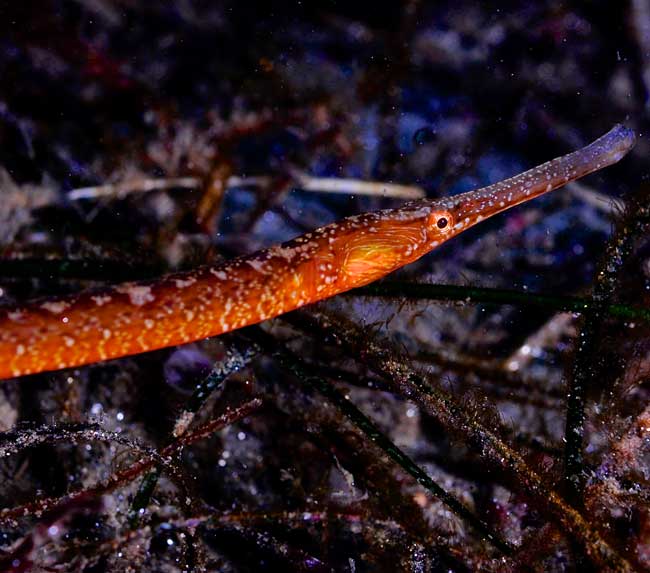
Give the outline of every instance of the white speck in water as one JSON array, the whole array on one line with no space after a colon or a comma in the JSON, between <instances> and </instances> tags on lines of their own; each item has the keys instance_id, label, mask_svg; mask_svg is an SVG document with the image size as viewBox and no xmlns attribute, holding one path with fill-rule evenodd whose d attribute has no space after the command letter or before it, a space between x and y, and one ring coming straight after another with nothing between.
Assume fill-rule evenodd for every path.
<instances>
[{"instance_id":1,"label":"white speck in water","mask_svg":"<svg viewBox=\"0 0 650 573\"><path fill-rule=\"evenodd\" d=\"M519 365L518 361L514 360L513 360L509 362L507 366L508 370L513 371L513 372L518 370L519 369Z\"/></svg>"}]
</instances>

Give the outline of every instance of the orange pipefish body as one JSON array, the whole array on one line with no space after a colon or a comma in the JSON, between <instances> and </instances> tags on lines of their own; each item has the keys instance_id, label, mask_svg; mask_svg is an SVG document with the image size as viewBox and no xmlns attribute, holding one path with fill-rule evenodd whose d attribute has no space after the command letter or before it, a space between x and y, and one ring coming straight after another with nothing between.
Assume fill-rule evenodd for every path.
<instances>
[{"instance_id":1,"label":"orange pipefish body","mask_svg":"<svg viewBox=\"0 0 650 573\"><path fill-rule=\"evenodd\" d=\"M185 343L217 335L265 320L302 306L372 282L417 259L444 242L484 219L618 161L634 144L634 132L618 124L609 132L586 147L488 187L439 200L420 199L396 208L349 217L277 246L215 265L170 275L153 281L134 282L64 297L37 300L20 306L0 310L0 379L77 366Z\"/></svg>"}]
</instances>

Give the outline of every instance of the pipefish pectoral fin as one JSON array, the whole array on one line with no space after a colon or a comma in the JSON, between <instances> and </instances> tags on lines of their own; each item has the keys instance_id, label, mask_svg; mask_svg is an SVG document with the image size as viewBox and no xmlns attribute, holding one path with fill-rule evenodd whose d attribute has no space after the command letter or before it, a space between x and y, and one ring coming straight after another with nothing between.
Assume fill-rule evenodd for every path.
<instances>
[{"instance_id":1,"label":"pipefish pectoral fin","mask_svg":"<svg viewBox=\"0 0 650 573\"><path fill-rule=\"evenodd\" d=\"M407 262L418 257L424 241L424 235L421 229L408 230L395 228L394 232L386 232L385 229L375 237L370 234L353 238L346 242L343 251L343 261L341 267L341 277L348 288L352 288L364 285L380 278L402 266Z\"/></svg>"},{"instance_id":2,"label":"pipefish pectoral fin","mask_svg":"<svg viewBox=\"0 0 650 573\"><path fill-rule=\"evenodd\" d=\"M384 274L383 270L390 261L397 258L394 253L394 249L391 249L379 244L363 244L353 246L347 249L346 256L342 266L343 270L343 275L352 282L361 282L372 281L375 276Z\"/></svg>"}]
</instances>

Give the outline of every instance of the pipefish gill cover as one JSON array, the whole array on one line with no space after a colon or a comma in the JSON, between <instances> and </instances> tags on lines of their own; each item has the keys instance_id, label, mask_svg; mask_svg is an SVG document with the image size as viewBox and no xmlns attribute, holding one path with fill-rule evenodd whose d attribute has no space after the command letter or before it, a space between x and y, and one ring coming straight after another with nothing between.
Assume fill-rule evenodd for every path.
<instances>
[{"instance_id":1,"label":"pipefish gill cover","mask_svg":"<svg viewBox=\"0 0 650 573\"><path fill-rule=\"evenodd\" d=\"M595 570L643 570L649 567L645 546L647 447L647 188L644 182L648 18L642 3L607 7L518 2L499 12L467 2L437 6L393 2L370 11L333 2L306 6L188 2L46 1L28 1L2 8L0 127L0 447L2 454L0 570L169 571L325 570L330 571L457 570L552 570L587 563Z\"/></svg>"}]
</instances>

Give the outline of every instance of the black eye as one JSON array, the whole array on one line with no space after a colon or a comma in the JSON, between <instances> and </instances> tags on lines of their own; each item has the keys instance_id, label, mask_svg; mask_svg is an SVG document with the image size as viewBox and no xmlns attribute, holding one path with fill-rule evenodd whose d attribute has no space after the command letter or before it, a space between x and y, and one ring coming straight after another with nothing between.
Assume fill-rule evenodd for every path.
<instances>
[{"instance_id":1,"label":"black eye","mask_svg":"<svg viewBox=\"0 0 650 573\"><path fill-rule=\"evenodd\" d=\"M444 217L442 217L437 220L437 224L438 228L443 229L447 226L448 222L446 218Z\"/></svg>"}]
</instances>

